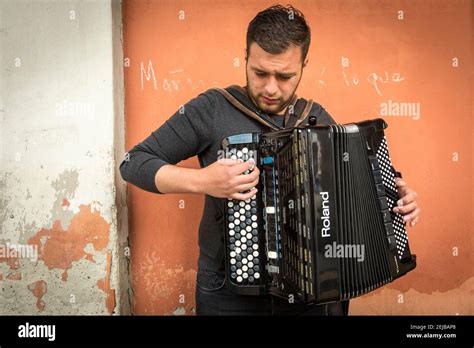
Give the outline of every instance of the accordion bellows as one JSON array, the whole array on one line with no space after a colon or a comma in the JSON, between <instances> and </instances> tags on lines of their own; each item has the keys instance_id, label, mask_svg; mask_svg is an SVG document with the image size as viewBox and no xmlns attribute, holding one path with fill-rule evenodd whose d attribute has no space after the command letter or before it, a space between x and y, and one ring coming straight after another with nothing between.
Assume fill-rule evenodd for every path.
<instances>
[{"instance_id":1,"label":"accordion bellows","mask_svg":"<svg viewBox=\"0 0 474 348\"><path fill-rule=\"evenodd\" d=\"M399 196L395 184L395 172L391 163L384 131L387 126L382 118L345 125L319 125L261 133L239 134L225 138L222 143L226 157L247 161L252 157L261 171L257 195L246 201L226 200L225 240L227 284L233 292L245 295L273 295L283 297L291 295L306 303L325 303L349 299L374 290L402 276L416 267L416 258L410 251L404 222L400 214L392 212Z\"/></svg>"}]
</instances>

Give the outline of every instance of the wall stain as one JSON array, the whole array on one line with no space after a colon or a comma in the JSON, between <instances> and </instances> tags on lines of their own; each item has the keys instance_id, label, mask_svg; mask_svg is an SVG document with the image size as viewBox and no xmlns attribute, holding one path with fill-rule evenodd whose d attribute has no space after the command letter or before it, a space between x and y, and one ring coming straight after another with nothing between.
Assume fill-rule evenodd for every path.
<instances>
[{"instance_id":1,"label":"wall stain","mask_svg":"<svg viewBox=\"0 0 474 348\"><path fill-rule=\"evenodd\" d=\"M79 184L79 173L74 170L66 170L58 175L57 179L51 182L51 185L55 192L55 201L54 201L51 213L54 220L59 219L63 227L67 227L74 216L75 212L66 209L70 204L70 200L74 198L75 193Z\"/></svg>"},{"instance_id":2,"label":"wall stain","mask_svg":"<svg viewBox=\"0 0 474 348\"><path fill-rule=\"evenodd\" d=\"M194 295L196 275L196 271L192 269L185 270L182 266L177 265L174 267L170 268L166 260L160 257L157 252L154 251L134 260L139 262L132 264L132 284L141 283L141 287L137 287L133 298L141 298L140 302L134 301L132 312L144 314L177 315L193 314L191 310L195 307Z\"/></svg>"},{"instance_id":3,"label":"wall stain","mask_svg":"<svg viewBox=\"0 0 474 348\"><path fill-rule=\"evenodd\" d=\"M39 280L28 285L28 288L33 294L37 299L36 305L39 311L43 311L45 307L45 303L42 299L42 298L47 291L47 283L43 280Z\"/></svg>"},{"instance_id":4,"label":"wall stain","mask_svg":"<svg viewBox=\"0 0 474 348\"><path fill-rule=\"evenodd\" d=\"M107 256L107 261L106 274L105 278L98 280L97 284L99 289L103 290L106 294L106 307L109 313L112 314L116 304L115 295L115 289L111 289L110 286L110 277L112 261L112 255L111 251L108 251Z\"/></svg>"},{"instance_id":5,"label":"wall stain","mask_svg":"<svg viewBox=\"0 0 474 348\"><path fill-rule=\"evenodd\" d=\"M16 251L16 249L8 247L10 248L6 249L5 255L6 254L10 256L6 257L8 256L0 256L0 263L6 263L10 269L11 270L15 270L19 269L20 266L19 261L19 256L11 256L14 255L18 255ZM3 240L2 243L4 245L6 244Z\"/></svg>"},{"instance_id":6,"label":"wall stain","mask_svg":"<svg viewBox=\"0 0 474 348\"><path fill-rule=\"evenodd\" d=\"M22 279L22 275L21 272L12 272L7 275L6 279L16 281L18 281Z\"/></svg>"},{"instance_id":7,"label":"wall stain","mask_svg":"<svg viewBox=\"0 0 474 348\"><path fill-rule=\"evenodd\" d=\"M74 216L71 221L67 230L63 229L59 220L55 221L51 229L46 229L42 228L33 236L28 240L28 244L37 245L38 249L38 260L42 260L49 269L64 269L62 276L62 281L67 281L68 275L67 271L71 268L74 261L78 261L84 258L92 262L95 262L93 255L83 250L90 242L97 252L106 248L109 240L109 230L110 226L100 214L97 210L92 213L90 205L81 205L79 213ZM43 244L42 237L46 237Z\"/></svg>"},{"instance_id":8,"label":"wall stain","mask_svg":"<svg viewBox=\"0 0 474 348\"><path fill-rule=\"evenodd\" d=\"M385 287L352 300L349 307L350 315L421 315L469 315L473 313L474 309L474 276L463 283L457 288L442 292L436 291L429 294L426 294L415 289L409 289L406 291L400 291L396 289Z\"/></svg>"}]
</instances>

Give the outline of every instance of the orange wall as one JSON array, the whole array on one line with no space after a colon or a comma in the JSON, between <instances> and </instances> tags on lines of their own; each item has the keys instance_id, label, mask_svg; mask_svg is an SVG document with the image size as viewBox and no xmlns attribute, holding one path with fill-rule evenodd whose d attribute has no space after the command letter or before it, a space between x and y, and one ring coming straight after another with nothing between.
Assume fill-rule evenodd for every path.
<instances>
[{"instance_id":1,"label":"orange wall","mask_svg":"<svg viewBox=\"0 0 474 348\"><path fill-rule=\"evenodd\" d=\"M420 103L420 117L387 116L389 145L395 166L402 172L407 183L418 192L422 214L419 224L409 230L411 249L419 257L417 270L378 291L351 302L351 314L474 314L473 302L474 270L472 256L473 195L472 186L472 53L472 1L390 1L293 1L293 5L303 11L313 31L309 59L298 93L322 104L339 123L379 117L381 103L390 101ZM130 59L125 64L126 112L126 149L141 141L191 98L211 87L245 83L244 46L247 25L257 12L271 5L274 1L123 1L124 57ZM194 305L194 284L198 257L197 230L203 204L203 197L190 195L154 195L129 186L128 197L133 287L134 291L133 312L137 314L192 314ZM197 167L198 161L194 158L182 164ZM342 66L342 57L349 58L349 67ZM460 64L453 66L455 56ZM241 66L234 66L236 57Z\"/></svg>"}]
</instances>

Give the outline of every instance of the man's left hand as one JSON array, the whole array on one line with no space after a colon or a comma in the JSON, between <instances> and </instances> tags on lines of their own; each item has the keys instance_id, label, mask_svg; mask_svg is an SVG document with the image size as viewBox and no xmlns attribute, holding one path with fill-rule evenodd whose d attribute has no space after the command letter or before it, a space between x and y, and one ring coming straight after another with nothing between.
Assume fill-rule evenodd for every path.
<instances>
[{"instance_id":1,"label":"man's left hand","mask_svg":"<svg viewBox=\"0 0 474 348\"><path fill-rule=\"evenodd\" d=\"M399 193L399 199L396 207L394 207L393 211L402 215L405 222L413 226L418 222L421 209L419 208L415 199L417 198L417 193L413 190L408 187L403 179L399 178L395 178L395 182Z\"/></svg>"}]
</instances>

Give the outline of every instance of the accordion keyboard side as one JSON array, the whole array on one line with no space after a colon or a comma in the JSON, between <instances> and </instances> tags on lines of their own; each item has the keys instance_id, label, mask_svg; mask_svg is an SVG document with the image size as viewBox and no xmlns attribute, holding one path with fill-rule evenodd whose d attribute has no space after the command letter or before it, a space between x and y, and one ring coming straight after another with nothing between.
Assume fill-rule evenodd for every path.
<instances>
[{"instance_id":1,"label":"accordion keyboard side","mask_svg":"<svg viewBox=\"0 0 474 348\"><path fill-rule=\"evenodd\" d=\"M225 210L225 254L227 285L235 293L246 295L260 295L266 293L267 285L267 276L265 271L266 263L266 258L264 257L265 243L262 208L262 191L259 186L257 194L245 201L227 199ZM258 149L258 133L249 133L241 134L225 138L222 143L225 157L237 160L247 161L251 159L257 164L259 160ZM250 172L246 171L244 175Z\"/></svg>"},{"instance_id":2,"label":"accordion keyboard side","mask_svg":"<svg viewBox=\"0 0 474 348\"><path fill-rule=\"evenodd\" d=\"M388 146L388 142L385 134L383 130L379 130L377 136L373 136L370 142L372 157L376 157L375 165L379 167L377 169L380 173L387 202L387 208L390 213L391 223L391 238L390 242L396 250L397 256L396 266L397 270L395 278L402 276L416 267L416 256L411 253L408 241L408 236L405 223L401 214L393 212L393 208L396 206L398 199L398 190L395 183L395 172L392 164ZM379 119L374 121L380 124L384 121ZM378 128L386 128L386 123L384 127L380 126Z\"/></svg>"}]
</instances>

